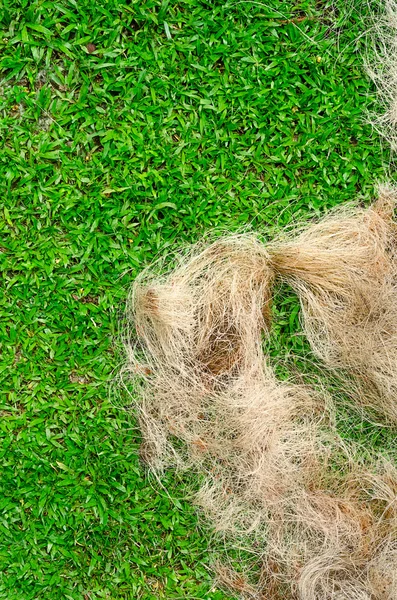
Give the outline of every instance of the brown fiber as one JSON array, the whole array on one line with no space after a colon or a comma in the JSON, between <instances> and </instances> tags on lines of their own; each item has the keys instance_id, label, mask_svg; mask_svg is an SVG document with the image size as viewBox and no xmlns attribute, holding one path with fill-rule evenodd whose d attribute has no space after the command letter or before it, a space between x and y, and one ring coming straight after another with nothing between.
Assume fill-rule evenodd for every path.
<instances>
[{"instance_id":1,"label":"brown fiber","mask_svg":"<svg viewBox=\"0 0 397 600\"><path fill-rule=\"evenodd\" d=\"M198 473L202 485L195 499L216 530L249 548L262 573L255 577L249 572L237 574L224 565L218 568L219 579L242 598L321 600L397 600L397 473L390 461L360 460L356 447L340 439L333 421L333 400L321 389L277 380L262 346L271 326L270 308L275 282L285 279L297 293L302 307L303 330L325 369L337 374L343 388L357 405L375 411L390 424L397 422L397 350L396 231L392 217L396 196L392 189L382 189L378 201L369 210L350 206L265 246L253 235L237 235L221 238L206 247L194 247L190 253L181 257L174 268L161 276L145 271L133 286L127 313L133 325L126 340L128 374L133 380L147 459L156 472L171 465Z\"/></svg>"},{"instance_id":2,"label":"brown fiber","mask_svg":"<svg viewBox=\"0 0 397 600\"><path fill-rule=\"evenodd\" d=\"M378 92L378 100L383 110L381 114L373 115L371 121L377 131L390 145L394 152L397 148L397 0L382 0L382 2L369 2L373 15L368 44L369 54L366 61L367 71L374 82Z\"/></svg>"}]
</instances>

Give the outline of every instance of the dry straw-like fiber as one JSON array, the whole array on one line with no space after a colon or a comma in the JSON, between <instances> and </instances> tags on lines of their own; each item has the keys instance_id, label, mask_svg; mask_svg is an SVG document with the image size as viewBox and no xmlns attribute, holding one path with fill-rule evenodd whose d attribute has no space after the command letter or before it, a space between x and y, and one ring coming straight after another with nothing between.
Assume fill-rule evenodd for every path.
<instances>
[{"instance_id":1,"label":"dry straw-like fiber","mask_svg":"<svg viewBox=\"0 0 397 600\"><path fill-rule=\"evenodd\" d=\"M128 355L127 371L133 381L147 461L157 471L171 465L199 473L202 482L196 501L217 530L249 545L261 567L260 576L236 574L224 566L218 568L219 578L243 598L321 600L397 600L397 471L391 462L359 459L356 447L341 440L333 422L333 401L326 393L308 386L278 381L263 350L263 340L270 331L272 291L276 280L286 280L298 294L302 306L303 328L315 354L323 361L324 368L338 374L343 389L349 392L353 401L382 415L390 425L397 422L397 294L396 227L392 218L397 193L383 188L378 201L368 209L350 207L265 246L253 235L237 235L221 238L206 247L196 247L179 259L173 269L162 275L146 271L134 283L127 312L133 326L125 342Z\"/></svg>"},{"instance_id":2,"label":"dry straw-like fiber","mask_svg":"<svg viewBox=\"0 0 397 600\"><path fill-rule=\"evenodd\" d=\"M378 98L383 112L373 116L372 122L379 134L388 141L393 151L397 150L397 0L385 0L381 2L370 2L373 15L372 24L369 35L368 54L366 62L367 72L374 82L378 91Z\"/></svg>"}]
</instances>

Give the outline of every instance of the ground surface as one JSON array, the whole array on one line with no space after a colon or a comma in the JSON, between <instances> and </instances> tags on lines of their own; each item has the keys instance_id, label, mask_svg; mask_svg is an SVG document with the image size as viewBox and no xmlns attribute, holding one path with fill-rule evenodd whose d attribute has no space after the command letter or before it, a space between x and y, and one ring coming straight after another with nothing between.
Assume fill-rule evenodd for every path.
<instances>
[{"instance_id":1,"label":"ground surface","mask_svg":"<svg viewBox=\"0 0 397 600\"><path fill-rule=\"evenodd\" d=\"M338 12L335 2L269 0L265 2L187 0L180 2L141 1L7 0L0 13L0 209L2 285L0 299L1 356L0 361L0 597L9 600L52 599L193 599L224 600L230 597L212 587L206 534L197 527L196 515L185 496L185 485L169 473L164 482L173 498L146 476L138 455L139 437L132 413L120 408L129 400L111 384L123 359L115 343L128 285L143 266L181 240L196 240L212 226L233 229L250 224L270 232L299 217L307 218L358 196L369 202L375 181L384 175L379 141L363 120L363 112L373 106L373 92L362 70L362 23L354 11ZM277 309L275 355L287 349L299 350L297 302L293 296L285 293ZM364 426L352 420L351 432L361 435ZM372 440L383 436L371 430Z\"/></svg>"}]
</instances>

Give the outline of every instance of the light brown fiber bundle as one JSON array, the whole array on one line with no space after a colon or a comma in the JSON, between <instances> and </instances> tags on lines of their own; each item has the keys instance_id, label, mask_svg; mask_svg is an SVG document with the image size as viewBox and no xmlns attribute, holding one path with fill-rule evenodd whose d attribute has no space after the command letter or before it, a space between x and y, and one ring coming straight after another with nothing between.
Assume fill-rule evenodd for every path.
<instances>
[{"instance_id":1,"label":"light brown fiber bundle","mask_svg":"<svg viewBox=\"0 0 397 600\"><path fill-rule=\"evenodd\" d=\"M382 2L370 2L372 17L372 24L370 30L368 48L369 52L366 62L367 72L376 85L379 103L382 109L381 113L374 115L371 120L376 130L390 145L394 152L397 148L397 0L382 0Z\"/></svg>"},{"instance_id":2,"label":"light brown fiber bundle","mask_svg":"<svg viewBox=\"0 0 397 600\"><path fill-rule=\"evenodd\" d=\"M335 429L333 399L319 389L278 380L262 347L271 327L271 304L275 283L285 280L296 291L301 303L303 328L313 351L327 370L337 374L343 389L359 407L379 414L391 427L397 424L397 292L396 227L392 218L396 196L391 189L382 189L379 200L369 209L349 207L264 246L254 235L230 235L182 256L173 269L160 276L147 270L134 283L127 312L133 326L125 342L128 356L127 370L134 387L147 460L155 471L172 466L199 474L201 483L196 502L218 531L249 547L262 572L256 576L242 576L219 566L219 578L242 598L320 600L397 600L397 471L388 460L360 459L356 447L342 440Z\"/></svg>"}]
</instances>

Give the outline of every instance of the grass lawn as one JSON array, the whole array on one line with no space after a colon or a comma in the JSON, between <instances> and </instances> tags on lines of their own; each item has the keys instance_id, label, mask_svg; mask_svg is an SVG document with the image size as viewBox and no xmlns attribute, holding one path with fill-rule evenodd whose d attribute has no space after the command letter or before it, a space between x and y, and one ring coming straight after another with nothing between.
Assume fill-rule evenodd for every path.
<instances>
[{"instance_id":1,"label":"grass lawn","mask_svg":"<svg viewBox=\"0 0 397 600\"><path fill-rule=\"evenodd\" d=\"M196 240L211 227L233 230L249 225L271 232L298 218L308 218L358 196L369 202L375 182L385 176L379 140L362 120L365 111L374 107L374 93L362 70L363 24L353 9L338 11L337 2L269 0L265 3L240 0L140 0L4 0L0 16L0 262L3 279L0 294L0 454L0 597L8 600L183 599L227 600L230 596L212 587L207 532L198 527L197 517L186 496L186 483L170 472L164 479L164 489L146 474L139 458L139 435L132 411L123 409L131 400L114 383L122 358L117 338L127 290L135 275L156 256L180 242ZM298 306L293 295L285 293L277 308L275 356L290 350L300 351ZM347 434L384 445L391 436L348 415L342 419Z\"/></svg>"}]
</instances>

